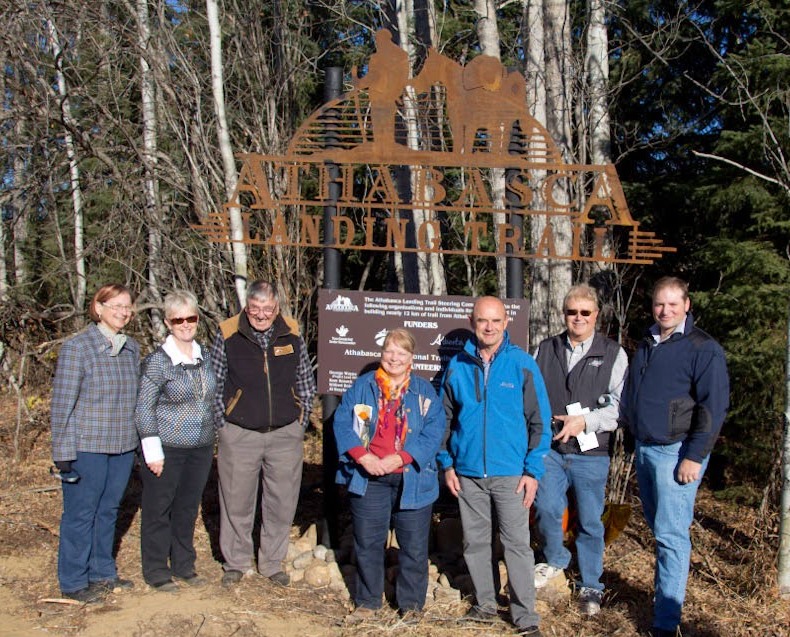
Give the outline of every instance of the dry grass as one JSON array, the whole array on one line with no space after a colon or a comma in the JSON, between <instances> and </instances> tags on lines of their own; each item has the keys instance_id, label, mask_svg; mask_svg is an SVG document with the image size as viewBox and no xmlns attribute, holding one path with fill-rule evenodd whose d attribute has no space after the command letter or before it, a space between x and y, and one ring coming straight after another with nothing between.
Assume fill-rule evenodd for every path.
<instances>
[{"instance_id":1,"label":"dry grass","mask_svg":"<svg viewBox=\"0 0 790 637\"><path fill-rule=\"evenodd\" d=\"M113 595L106 604L94 608L48 603L41 600L58 596L56 569L60 496L59 487L49 477L49 435L39 424L22 431L23 461L11 462L15 413L14 398L0 395L0 449L6 459L0 475L0 634L25 635L36 629L53 634L162 636L241 637L287 635L300 637L338 635L449 637L453 635L506 635L512 632L505 622L483 629L458 622L467 604L438 604L430 608L418 624L406 625L393 611L385 610L375 620L349 628L342 622L349 608L347 600L334 593L297 586L283 590L258 577L245 578L239 586L228 591L218 586L221 573L217 543L217 507L214 475L206 492L196 535L199 571L210 580L207 587L166 597L147 588L142 581L139 559L139 479L131 480L119 519L118 560L120 574L136 581L134 591ZM776 594L777 519L759 520L754 510L721 503L703 489L698 500L697 517L692 529L694 552L682 633L690 637L787 636L790 632L790 609ZM581 617L572 601L539 604L545 635L589 637L645 635L650 626L653 562L651 536L641 517L637 498L629 497L635 513L623 535L606 551L604 579L608 590L603 612L593 620ZM304 484L319 485L321 478L320 432L307 439ZM301 529L320 519L322 502L321 489L311 489L301 500L297 521Z\"/></svg>"}]
</instances>

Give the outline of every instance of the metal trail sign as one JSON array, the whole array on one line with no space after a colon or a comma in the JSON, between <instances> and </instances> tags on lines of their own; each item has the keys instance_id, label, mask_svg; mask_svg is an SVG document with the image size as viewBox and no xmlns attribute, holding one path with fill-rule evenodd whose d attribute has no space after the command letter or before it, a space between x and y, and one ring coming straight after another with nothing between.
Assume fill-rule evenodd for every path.
<instances>
[{"instance_id":1,"label":"metal trail sign","mask_svg":"<svg viewBox=\"0 0 790 637\"><path fill-rule=\"evenodd\" d=\"M431 49L417 76L409 79L409 62L404 51L392 42L388 30L376 33L376 49L362 78L352 69L352 89L318 109L300 126L283 156L240 153L241 169L236 190L221 212L209 214L203 223L191 226L214 242L231 242L229 208L240 208L244 229L242 242L251 245L317 247L364 250L521 257L646 264L675 249L664 245L652 232L642 231L630 213L614 165L567 164L545 128L527 112L523 74L506 71L498 59L482 54L463 66ZM505 197L495 195L490 177L493 168L504 172ZM534 240L523 222L543 217L540 237ZM330 204L338 211L329 230L322 225L323 208Z\"/></svg>"}]
</instances>

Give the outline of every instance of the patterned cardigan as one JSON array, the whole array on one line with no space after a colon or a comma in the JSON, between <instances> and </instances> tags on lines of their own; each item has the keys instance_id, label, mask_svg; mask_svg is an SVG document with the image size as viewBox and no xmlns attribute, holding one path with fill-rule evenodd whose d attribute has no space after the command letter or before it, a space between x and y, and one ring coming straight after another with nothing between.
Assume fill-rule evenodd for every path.
<instances>
[{"instance_id":1,"label":"patterned cardigan","mask_svg":"<svg viewBox=\"0 0 790 637\"><path fill-rule=\"evenodd\" d=\"M174 365L170 357L160 346L143 361L135 420L140 437L144 439L153 436L159 436L163 445L172 447L191 448L213 444L215 439L213 415L213 403L216 391L216 376L212 367L207 348L201 348L204 358L198 359L195 365L180 364Z\"/></svg>"}]
</instances>

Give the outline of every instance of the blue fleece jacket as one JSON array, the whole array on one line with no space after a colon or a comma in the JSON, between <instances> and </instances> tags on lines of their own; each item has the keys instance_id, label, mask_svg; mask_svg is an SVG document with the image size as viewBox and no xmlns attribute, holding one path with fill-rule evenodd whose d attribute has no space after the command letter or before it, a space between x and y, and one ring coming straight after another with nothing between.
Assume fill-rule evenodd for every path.
<instances>
[{"instance_id":1,"label":"blue fleece jacket","mask_svg":"<svg viewBox=\"0 0 790 637\"><path fill-rule=\"evenodd\" d=\"M462 351L452 358L444 375L442 386L442 396L449 427L444 448L437 459L443 468L453 467L459 475L478 478L529 475L539 480L544 472L544 458L550 449L551 433L550 423L551 413L548 396L542 376L534 358L510 342L506 331L503 341L490 363L487 380L484 374L484 365L477 352L476 339L470 339Z\"/></svg>"},{"instance_id":2,"label":"blue fleece jacket","mask_svg":"<svg viewBox=\"0 0 790 637\"><path fill-rule=\"evenodd\" d=\"M729 382L724 351L712 337L695 326L692 315L688 313L683 334L675 333L666 341L657 345L650 333L640 342L630 365L623 400L621 404L622 416L637 441L648 444L671 444L680 441L686 441L683 457L699 463L710 453L719 434L729 405Z\"/></svg>"},{"instance_id":3,"label":"blue fleece jacket","mask_svg":"<svg viewBox=\"0 0 790 637\"><path fill-rule=\"evenodd\" d=\"M407 426L407 433L403 449L412 457L412 462L403 469L403 486L400 504L401 509L418 509L433 503L439 496L438 471L436 463L436 455L446 428L444 416L440 402L430 382L412 373L409 386L404 398L404 410ZM370 419L370 440L375 432L380 391L374 377L375 372L368 372L358 378L344 394L334 416L334 433L337 444L340 464L336 476L336 483L347 485L350 494L364 495L367 487L368 473L352 459L348 451L363 444L359 436L354 430L354 405L363 404L372 408Z\"/></svg>"}]
</instances>

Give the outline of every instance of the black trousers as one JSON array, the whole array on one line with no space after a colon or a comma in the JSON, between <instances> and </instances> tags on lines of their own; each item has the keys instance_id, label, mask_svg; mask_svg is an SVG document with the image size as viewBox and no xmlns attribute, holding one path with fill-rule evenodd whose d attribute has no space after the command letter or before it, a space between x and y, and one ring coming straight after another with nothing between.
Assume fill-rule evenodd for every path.
<instances>
[{"instance_id":1,"label":"black trousers","mask_svg":"<svg viewBox=\"0 0 790 637\"><path fill-rule=\"evenodd\" d=\"M143 462L141 473L142 483L141 548L143 577L149 585L158 585L168 580L174 575L180 577L190 577L195 574L196 555L193 539L197 515L203 492L211 468L213 457L213 445L194 448L163 447L165 458L164 468L160 477L156 477Z\"/></svg>"}]
</instances>

